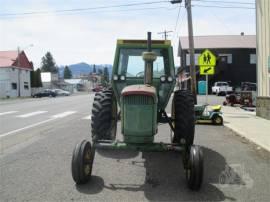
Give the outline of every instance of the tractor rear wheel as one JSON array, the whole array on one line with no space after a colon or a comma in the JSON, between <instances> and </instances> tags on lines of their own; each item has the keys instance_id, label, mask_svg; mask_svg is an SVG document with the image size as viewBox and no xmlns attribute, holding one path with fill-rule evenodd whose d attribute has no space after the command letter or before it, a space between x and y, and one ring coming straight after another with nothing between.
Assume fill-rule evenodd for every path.
<instances>
[{"instance_id":1,"label":"tractor rear wheel","mask_svg":"<svg viewBox=\"0 0 270 202\"><path fill-rule=\"evenodd\" d=\"M95 142L99 140L114 140L116 136L117 122L117 102L112 90L104 90L104 91L97 93L96 93L93 104L92 111L91 123L92 131L92 138L93 142Z\"/></svg>"},{"instance_id":2,"label":"tractor rear wheel","mask_svg":"<svg viewBox=\"0 0 270 202\"><path fill-rule=\"evenodd\" d=\"M194 103L194 98L192 94L188 91L179 90L174 92L174 96L172 104L172 115L174 126L174 132L173 143L178 143L185 144L187 149L188 148L192 145L194 140L195 124Z\"/></svg>"}]
</instances>

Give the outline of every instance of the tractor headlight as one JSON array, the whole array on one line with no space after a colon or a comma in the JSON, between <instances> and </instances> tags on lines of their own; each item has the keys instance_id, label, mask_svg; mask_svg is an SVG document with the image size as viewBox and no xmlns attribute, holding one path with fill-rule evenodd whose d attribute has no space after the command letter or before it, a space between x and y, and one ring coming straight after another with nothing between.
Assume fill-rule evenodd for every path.
<instances>
[{"instance_id":1,"label":"tractor headlight","mask_svg":"<svg viewBox=\"0 0 270 202\"><path fill-rule=\"evenodd\" d=\"M161 76L160 79L161 82L165 82L166 81L166 77L165 76Z\"/></svg>"},{"instance_id":2,"label":"tractor headlight","mask_svg":"<svg viewBox=\"0 0 270 202\"><path fill-rule=\"evenodd\" d=\"M125 76L123 75L121 75L120 78L121 81L124 81L125 80Z\"/></svg>"},{"instance_id":3,"label":"tractor headlight","mask_svg":"<svg viewBox=\"0 0 270 202\"><path fill-rule=\"evenodd\" d=\"M113 78L113 80L118 80L118 75L114 75Z\"/></svg>"},{"instance_id":4,"label":"tractor headlight","mask_svg":"<svg viewBox=\"0 0 270 202\"><path fill-rule=\"evenodd\" d=\"M173 80L174 79L170 76L167 78L168 82L172 82Z\"/></svg>"}]
</instances>

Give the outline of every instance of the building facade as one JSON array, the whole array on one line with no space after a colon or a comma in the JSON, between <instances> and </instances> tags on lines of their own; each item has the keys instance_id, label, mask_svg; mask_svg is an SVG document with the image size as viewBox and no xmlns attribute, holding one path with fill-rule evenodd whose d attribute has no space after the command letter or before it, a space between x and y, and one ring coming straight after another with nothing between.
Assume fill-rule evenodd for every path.
<instances>
[{"instance_id":1,"label":"building facade","mask_svg":"<svg viewBox=\"0 0 270 202\"><path fill-rule=\"evenodd\" d=\"M33 69L33 64L29 61L24 52L20 52L20 54L19 55L17 51L0 51L0 97L2 98L17 97L22 97L31 96L31 83L30 74Z\"/></svg>"},{"instance_id":2,"label":"building facade","mask_svg":"<svg viewBox=\"0 0 270 202\"><path fill-rule=\"evenodd\" d=\"M257 109L256 111L257 115L270 120L270 0L256 0L256 11L257 43L257 61L258 59L257 68L258 91L257 104Z\"/></svg>"},{"instance_id":3,"label":"building facade","mask_svg":"<svg viewBox=\"0 0 270 202\"><path fill-rule=\"evenodd\" d=\"M194 36L195 58L197 81L201 80L205 80L205 76L199 75L198 59L201 53L206 49L210 50L217 58L217 62L214 75L209 75L209 89L213 84L214 82L221 81L229 81L233 87L237 87L241 85L241 82L256 82L256 36L252 35L245 35L242 33L241 35L223 36ZM180 37L180 40L178 54L180 56L180 60L181 68L185 68L187 73L189 70L190 62L188 37Z\"/></svg>"}]
</instances>

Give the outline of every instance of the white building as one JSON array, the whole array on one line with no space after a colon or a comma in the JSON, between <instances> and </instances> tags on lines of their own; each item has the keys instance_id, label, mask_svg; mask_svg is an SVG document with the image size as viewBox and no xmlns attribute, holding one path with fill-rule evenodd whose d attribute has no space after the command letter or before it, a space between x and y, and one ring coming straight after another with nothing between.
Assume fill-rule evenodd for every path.
<instances>
[{"instance_id":1,"label":"white building","mask_svg":"<svg viewBox=\"0 0 270 202\"><path fill-rule=\"evenodd\" d=\"M256 11L257 43L257 72L258 94L256 107L256 115L270 120L270 0L256 0Z\"/></svg>"},{"instance_id":2,"label":"white building","mask_svg":"<svg viewBox=\"0 0 270 202\"><path fill-rule=\"evenodd\" d=\"M19 55L17 51L0 51L0 97L2 98L23 96L21 97L30 96L31 96L31 85L30 74L33 69L33 64L29 61L23 50Z\"/></svg>"}]
</instances>

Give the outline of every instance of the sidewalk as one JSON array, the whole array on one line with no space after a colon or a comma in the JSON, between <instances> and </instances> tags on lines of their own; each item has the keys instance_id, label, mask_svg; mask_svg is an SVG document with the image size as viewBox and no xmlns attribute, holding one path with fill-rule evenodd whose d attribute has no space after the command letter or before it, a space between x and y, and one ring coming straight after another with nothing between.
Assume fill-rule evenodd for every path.
<instances>
[{"instance_id":1,"label":"sidewalk","mask_svg":"<svg viewBox=\"0 0 270 202\"><path fill-rule=\"evenodd\" d=\"M255 112L252 112L246 111L238 107L235 107L223 106L222 109L224 121L224 126L228 127L229 128L241 136L242 136L253 142L259 146L269 151L270 151L270 120L262 119L264 118L257 117Z\"/></svg>"}]
</instances>

